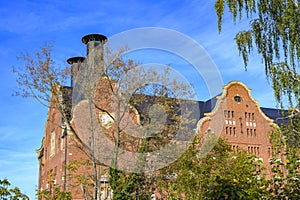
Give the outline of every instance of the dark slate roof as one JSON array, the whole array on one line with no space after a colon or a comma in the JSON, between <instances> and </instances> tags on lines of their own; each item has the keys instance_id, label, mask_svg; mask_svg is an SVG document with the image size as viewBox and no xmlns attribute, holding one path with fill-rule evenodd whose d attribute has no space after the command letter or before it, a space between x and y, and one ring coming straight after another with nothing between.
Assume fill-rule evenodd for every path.
<instances>
[{"instance_id":1,"label":"dark slate roof","mask_svg":"<svg viewBox=\"0 0 300 200\"><path fill-rule=\"evenodd\" d=\"M194 112L191 114L191 118L199 120L204 117L204 114L207 113L212 112L215 107L218 100L217 97L221 95L221 94L218 95L206 101L186 100L179 100L183 102L180 102L186 104L189 110L196 111L198 110L199 112ZM288 111L274 108L269 108L261 107L261 109L266 116L275 121L273 122L279 125L283 123L286 123L286 118L285 120L284 116L287 116ZM149 95L144 95L146 96L145 101L134 105L134 106L138 111L141 115L141 113L146 113L149 106L153 105L154 101L153 102L153 97ZM65 99L70 99L73 97L70 97L70 93L66 93L68 94L65 94ZM70 87L64 87L65 91L72 91ZM133 97L138 98L140 94L134 94Z\"/></svg>"},{"instance_id":2,"label":"dark slate roof","mask_svg":"<svg viewBox=\"0 0 300 200\"><path fill-rule=\"evenodd\" d=\"M271 119L273 119L275 123L279 125L283 123L286 123L287 121L287 119L283 117L286 116L287 116L288 112L287 110L283 110L274 108L267 108L261 107L261 109L264 113L267 116Z\"/></svg>"},{"instance_id":3,"label":"dark slate roof","mask_svg":"<svg viewBox=\"0 0 300 200\"><path fill-rule=\"evenodd\" d=\"M217 96L220 96L218 95L214 97L204 102L203 101L203 106L201 110L203 110L204 113L213 112L211 111L215 108L217 101Z\"/></svg>"}]
</instances>

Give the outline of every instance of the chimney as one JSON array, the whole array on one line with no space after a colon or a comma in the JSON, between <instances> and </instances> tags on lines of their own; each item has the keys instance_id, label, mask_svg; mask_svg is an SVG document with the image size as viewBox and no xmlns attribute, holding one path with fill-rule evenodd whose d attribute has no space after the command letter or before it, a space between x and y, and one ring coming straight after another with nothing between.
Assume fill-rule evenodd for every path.
<instances>
[{"instance_id":1,"label":"chimney","mask_svg":"<svg viewBox=\"0 0 300 200\"><path fill-rule=\"evenodd\" d=\"M88 56L90 52L100 45L102 45L106 42L107 38L107 37L101 34L89 34L82 37L82 42L87 45L87 56Z\"/></svg>"},{"instance_id":2,"label":"chimney","mask_svg":"<svg viewBox=\"0 0 300 200\"><path fill-rule=\"evenodd\" d=\"M76 75L76 74L78 71L81 65L81 63L83 63L85 59L85 57L72 57L68 59L67 62L67 63L71 65L71 87L73 87L73 81L74 77L72 76Z\"/></svg>"},{"instance_id":3,"label":"chimney","mask_svg":"<svg viewBox=\"0 0 300 200\"><path fill-rule=\"evenodd\" d=\"M71 65L71 76L72 98L72 105L76 105L79 102L85 98L82 90L84 86L82 85L87 81L93 82L93 80L96 81L98 77L102 75L104 70L103 59L103 46L107 39L107 37L103 35L99 34L90 34L82 37L82 42L87 45L87 57L72 57L67 60L67 63Z\"/></svg>"},{"instance_id":4,"label":"chimney","mask_svg":"<svg viewBox=\"0 0 300 200\"><path fill-rule=\"evenodd\" d=\"M95 75L95 77L90 77L90 79L98 80L97 79L97 77L101 76L104 72L104 58L103 60L104 52L104 45L107 39L107 37L103 35L99 34L90 34L82 37L82 42L87 45L87 58L85 61L87 69L84 69L90 71L90 73Z\"/></svg>"},{"instance_id":5,"label":"chimney","mask_svg":"<svg viewBox=\"0 0 300 200\"><path fill-rule=\"evenodd\" d=\"M82 63L84 63L86 58L84 57L72 57L67 60L67 63L71 65L71 78L72 96L72 106L77 104L78 103L83 99L83 95L81 93L80 88L80 84L78 84L78 74L80 69L82 69Z\"/></svg>"}]
</instances>

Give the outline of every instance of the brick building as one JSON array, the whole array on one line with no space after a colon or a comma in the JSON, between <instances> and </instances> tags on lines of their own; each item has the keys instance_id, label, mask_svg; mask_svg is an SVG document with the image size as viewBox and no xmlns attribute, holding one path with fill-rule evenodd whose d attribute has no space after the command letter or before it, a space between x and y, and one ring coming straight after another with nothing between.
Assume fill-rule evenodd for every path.
<instances>
[{"instance_id":1,"label":"brick building","mask_svg":"<svg viewBox=\"0 0 300 200\"><path fill-rule=\"evenodd\" d=\"M233 150L244 149L266 163L271 155L271 148L268 136L269 132L275 128L280 121L280 114L277 109L267 108L261 108L258 103L251 95L250 89L244 84L238 81L233 81L224 86L222 94L207 101L198 101L200 112L200 116L198 120L197 129L198 134L204 134L208 131L219 133L221 137L226 137L231 145ZM73 160L85 161L87 158L87 154L81 145L77 142L76 138L64 125L60 112L52 102L49 107L48 114L48 119L45 126L44 136L41 147L36 151L38 156L39 164L39 170L38 191L46 189L53 193L54 188L59 187L63 190L72 191L73 199L83 199L83 192L81 191L86 190L71 177L75 174L83 174L90 170L89 165L83 165L74 171L65 167ZM83 36L82 40L87 46L87 52L91 52L96 47L102 44L106 40L106 36L95 34ZM68 63L72 65L73 69L77 67L77 63L84 62L84 57L69 58ZM108 185L103 190L103 196L108 197L112 195ZM75 97L79 99L71 99L68 95L64 98L75 103L80 101L80 97ZM63 87L65 91L70 91L77 86L72 83L70 87ZM108 181L107 175L103 175L101 181L106 185Z\"/></svg>"},{"instance_id":2,"label":"brick building","mask_svg":"<svg viewBox=\"0 0 300 200\"><path fill-rule=\"evenodd\" d=\"M205 113L204 117L201 118L198 125L198 130L201 135L208 131L220 132L220 136L226 138L228 143L229 143L234 151L238 151L239 149L243 149L254 155L265 163L268 163L269 158L272 156L271 149L271 145L269 139L269 133L278 125L274 122L280 121L280 114L277 109L265 108L261 108L256 100L251 95L250 89L244 84L238 81L233 81L224 86L223 94L210 101L213 101L213 109L209 112ZM278 115L271 115L275 112Z\"/></svg>"}]
</instances>

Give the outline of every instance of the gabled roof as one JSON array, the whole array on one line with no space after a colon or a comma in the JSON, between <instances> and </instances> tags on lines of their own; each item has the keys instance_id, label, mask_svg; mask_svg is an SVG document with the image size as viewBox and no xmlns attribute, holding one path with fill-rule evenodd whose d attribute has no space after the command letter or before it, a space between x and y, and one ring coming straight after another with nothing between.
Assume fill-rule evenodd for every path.
<instances>
[{"instance_id":1,"label":"gabled roof","mask_svg":"<svg viewBox=\"0 0 300 200\"><path fill-rule=\"evenodd\" d=\"M222 95L223 94L218 95L206 101L188 100L183 100L179 99L190 109L188 110L199 110L199 113L193 113L195 119L199 120L204 117L204 113L209 113L213 111L218 101L218 97ZM270 108L260 107L263 113L268 117L273 120L274 120L274 123L279 124L285 123L286 121L283 116L287 114L287 110L283 111L279 109L274 108ZM150 106L153 105L154 101L155 98L159 98L161 97L157 97L153 98L152 96L148 95L143 95L143 97L144 101L136 104L134 106L140 114L145 114ZM72 92L72 88L68 87L64 87L65 94L64 95L64 99L71 102L72 96L71 97ZM133 94L134 98L139 98L141 94ZM233 82L237 82L243 85L245 85L238 81L234 81L226 85L228 86L229 84L233 84ZM170 100L172 99L171 97Z\"/></svg>"}]
</instances>

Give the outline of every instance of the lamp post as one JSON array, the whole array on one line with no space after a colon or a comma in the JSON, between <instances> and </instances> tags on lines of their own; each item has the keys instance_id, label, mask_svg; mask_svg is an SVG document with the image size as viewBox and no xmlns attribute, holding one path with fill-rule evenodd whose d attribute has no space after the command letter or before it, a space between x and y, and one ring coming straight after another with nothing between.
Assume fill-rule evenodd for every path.
<instances>
[{"instance_id":1,"label":"lamp post","mask_svg":"<svg viewBox=\"0 0 300 200\"><path fill-rule=\"evenodd\" d=\"M64 172L63 177L64 175L63 190L65 193L66 189L66 177L67 173L66 175L67 171L66 173L67 158L67 128L65 125L64 130L62 136L62 138L65 138L65 142L64 146L65 144L64 153Z\"/></svg>"}]
</instances>

